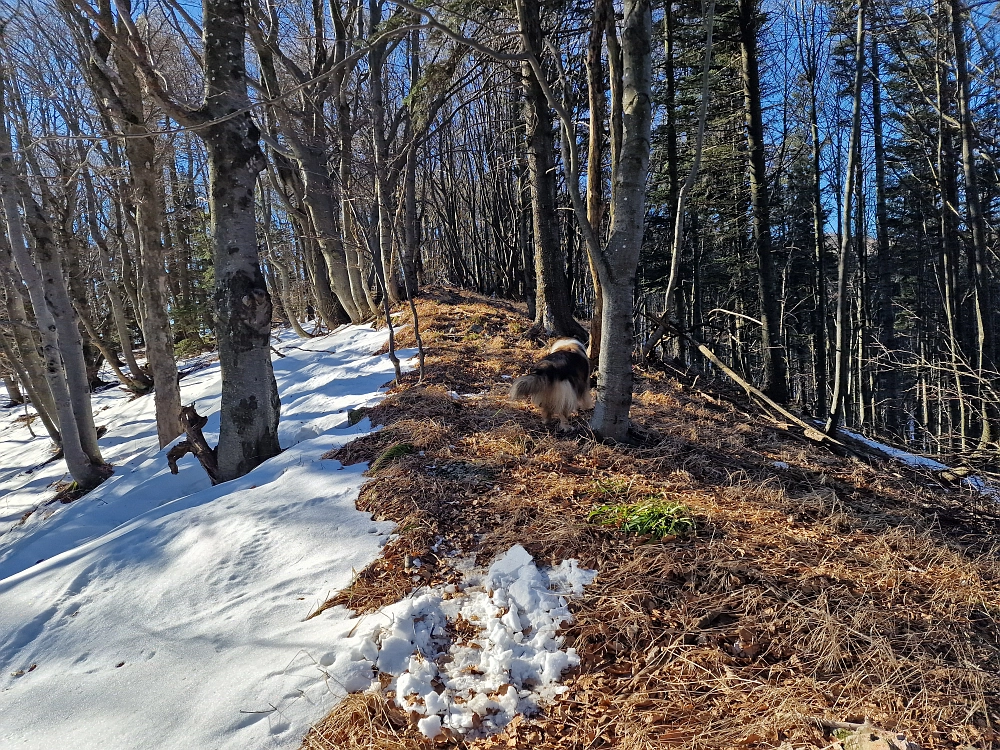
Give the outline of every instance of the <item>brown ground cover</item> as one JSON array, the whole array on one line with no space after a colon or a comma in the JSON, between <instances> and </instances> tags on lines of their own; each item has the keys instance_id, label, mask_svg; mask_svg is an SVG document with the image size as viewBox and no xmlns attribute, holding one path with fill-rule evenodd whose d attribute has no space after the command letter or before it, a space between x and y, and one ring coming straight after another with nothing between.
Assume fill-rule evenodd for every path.
<instances>
[{"instance_id":1,"label":"brown ground cover","mask_svg":"<svg viewBox=\"0 0 1000 750\"><path fill-rule=\"evenodd\" d=\"M428 360L424 384L411 372L368 416L384 428L329 455L345 463L383 460L361 492L358 507L399 523L400 536L352 585L327 603L367 612L400 598L418 585L458 580L446 552L476 553L481 562L519 542L543 565L574 557L600 575L572 605L575 619L564 635L581 656L581 666L565 677L570 690L538 716L519 720L497 736L468 743L471 748L714 748L831 747L830 722L873 722L927 748L1000 748L1000 582L998 505L965 486L947 487L897 462L837 457L762 413L724 384L680 372L637 370L633 416L642 438L632 447L602 444L578 417L574 434L557 436L528 406L507 402L508 377L523 374L540 353L540 343L524 336L529 324L517 307L454 290L433 289L418 304ZM407 717L381 696L355 695L342 703L303 741L306 748L418 748L431 744L411 728ZM698 525L694 532L655 540L587 520L594 507L653 500L681 502ZM413 345L412 330L403 328L398 345ZM426 563L416 571L406 566L410 555Z\"/></svg>"}]
</instances>

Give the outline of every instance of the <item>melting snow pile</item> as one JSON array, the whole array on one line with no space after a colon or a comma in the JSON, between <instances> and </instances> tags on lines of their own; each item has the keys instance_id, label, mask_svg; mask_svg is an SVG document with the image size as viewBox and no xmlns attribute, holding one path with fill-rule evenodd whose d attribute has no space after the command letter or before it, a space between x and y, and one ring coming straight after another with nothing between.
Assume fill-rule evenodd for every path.
<instances>
[{"instance_id":1,"label":"melting snow pile","mask_svg":"<svg viewBox=\"0 0 1000 750\"><path fill-rule=\"evenodd\" d=\"M574 648L562 649L560 626L572 620L565 595L579 595L597 573L579 568L575 560L567 560L554 569L540 570L523 547L515 545L484 573L468 575L463 585L427 589L360 621L352 647L339 658L351 660L356 680L344 688L358 690L370 685L375 670L394 677L386 689L395 692L397 706L420 717L416 725L426 737L490 734L502 728L519 713L533 713L540 702L567 690L557 682L564 670L580 663Z\"/></svg>"}]
</instances>

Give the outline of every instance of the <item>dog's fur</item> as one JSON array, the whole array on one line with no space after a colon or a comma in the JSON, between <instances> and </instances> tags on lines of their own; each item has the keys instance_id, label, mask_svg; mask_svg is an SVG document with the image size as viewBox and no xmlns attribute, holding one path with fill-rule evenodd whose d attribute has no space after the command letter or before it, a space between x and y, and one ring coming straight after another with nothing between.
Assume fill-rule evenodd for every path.
<instances>
[{"instance_id":1,"label":"dog's fur","mask_svg":"<svg viewBox=\"0 0 1000 750\"><path fill-rule=\"evenodd\" d=\"M540 410L546 419L554 417L559 420L558 431L567 431L571 429L567 419L570 415L583 409L593 408L594 403L590 388L591 364L583 344L575 339L559 339L550 348L547 354L536 365L531 374L516 379L512 385L509 396L513 400L529 400Z\"/></svg>"}]
</instances>

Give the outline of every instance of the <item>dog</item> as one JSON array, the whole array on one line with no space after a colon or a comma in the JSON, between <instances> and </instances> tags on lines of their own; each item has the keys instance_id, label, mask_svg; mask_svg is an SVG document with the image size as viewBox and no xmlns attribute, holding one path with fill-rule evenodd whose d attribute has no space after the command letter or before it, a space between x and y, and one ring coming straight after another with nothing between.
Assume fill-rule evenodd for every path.
<instances>
[{"instance_id":1,"label":"dog","mask_svg":"<svg viewBox=\"0 0 1000 750\"><path fill-rule=\"evenodd\" d=\"M530 400L535 407L539 408L546 420L555 417L560 421L556 431L564 432L572 429L567 420L570 415L583 409L590 409L595 406L590 388L591 364L584 345L579 340L566 338L555 341L547 353L536 365L531 374L516 379L511 386L509 398L513 400Z\"/></svg>"}]
</instances>

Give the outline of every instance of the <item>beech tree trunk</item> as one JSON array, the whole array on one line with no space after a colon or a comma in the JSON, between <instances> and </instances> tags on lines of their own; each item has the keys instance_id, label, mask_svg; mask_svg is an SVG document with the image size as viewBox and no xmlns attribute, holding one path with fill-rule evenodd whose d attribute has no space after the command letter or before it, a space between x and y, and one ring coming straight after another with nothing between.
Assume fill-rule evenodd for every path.
<instances>
[{"instance_id":1,"label":"beech tree trunk","mask_svg":"<svg viewBox=\"0 0 1000 750\"><path fill-rule=\"evenodd\" d=\"M204 107L199 111L210 123L202 132L209 155L210 200L216 281L215 302L222 383L220 442L217 449L220 481L226 481L243 475L280 452L277 434L280 404L271 362L269 344L272 306L260 265L256 240L255 191L257 176L264 166L264 157L259 144L260 132L249 114L244 53L245 23L243 0L206 0L204 13L206 90Z\"/></svg>"},{"instance_id":2,"label":"beech tree trunk","mask_svg":"<svg viewBox=\"0 0 1000 750\"><path fill-rule=\"evenodd\" d=\"M94 40L80 35L80 43L91 47L82 51L91 57L86 76L106 112L122 128L135 208L133 228L139 252L139 275L142 291L136 300L142 308L137 310L146 347L147 367L154 384L154 400L159 444L162 449L181 433L180 414L181 403L176 364L174 358L165 263L164 230L165 204L161 181L157 171L156 139L149 130L140 70L121 46L116 47L112 56L111 28L115 19L108 4L100 8L104 27ZM117 20L118 32L125 35L132 8L131 0L117 0L119 13ZM133 358L129 363L133 378L140 384L146 375L133 368ZM113 59L117 74L113 79L106 74L107 63ZM80 23L86 24L70 5L66 11ZM88 203L93 199L93 188L87 175ZM96 220L92 220L92 233L97 239ZM122 342L123 351L130 347L127 336ZM118 323L119 337L125 333Z\"/></svg>"},{"instance_id":3,"label":"beech tree trunk","mask_svg":"<svg viewBox=\"0 0 1000 750\"><path fill-rule=\"evenodd\" d=\"M61 445L61 438L56 421L57 413L51 390L47 381L45 367L27 316L27 312L19 289L23 281L13 261L7 234L0 233L0 282L5 298L5 308L10 324L13 346L6 353L46 430L56 445Z\"/></svg>"},{"instance_id":4,"label":"beech tree trunk","mask_svg":"<svg viewBox=\"0 0 1000 750\"><path fill-rule=\"evenodd\" d=\"M132 346L131 336L123 305L111 268L110 253L106 240L98 225L97 203L92 179L88 170L83 168L82 172L87 198L89 225L92 239L97 250L98 261L109 301L112 317L124 360L129 368L127 387L138 393L146 392L152 385L152 381L137 364Z\"/></svg>"},{"instance_id":5,"label":"beech tree trunk","mask_svg":"<svg viewBox=\"0 0 1000 750\"><path fill-rule=\"evenodd\" d=\"M90 393L83 361L82 342L63 279L48 226L32 209L39 209L31 194L26 194L12 158L12 140L6 124L5 92L0 92L0 196L12 254L29 294L41 337L43 359L47 380L53 399L62 447L70 474L81 488L90 489L101 483L109 473L100 456L90 403ZM44 277L34 262L29 251L18 205L22 200L25 204L26 212L37 221L36 229L43 234L35 237L37 249L44 258L48 272ZM76 329L74 339L70 327L57 320L57 311L71 316L72 327ZM77 414L77 407L82 401L86 401L86 412ZM83 397L74 398L72 388L78 388ZM69 335L68 340L62 342L60 335L65 330ZM60 289L63 304L58 304ZM56 302L55 310L49 303ZM90 418L89 429L85 419Z\"/></svg>"},{"instance_id":6,"label":"beech tree trunk","mask_svg":"<svg viewBox=\"0 0 1000 750\"><path fill-rule=\"evenodd\" d=\"M162 198L152 166L156 162L155 143L151 136L130 138L126 140L126 150L133 179L137 209L137 222L140 234L139 251L143 290L143 335L146 346L147 361L154 383L153 390L159 447L163 448L182 432L180 420L181 399L168 308L168 297L161 224L163 215ZM126 128L127 133L137 134L145 131L145 127L132 125Z\"/></svg>"},{"instance_id":7,"label":"beech tree trunk","mask_svg":"<svg viewBox=\"0 0 1000 750\"><path fill-rule=\"evenodd\" d=\"M598 397L591 423L594 432L607 439L623 441L628 437L630 408L632 399L633 305L636 272L644 230L646 185L649 169L652 110L651 92L652 24L650 0L625 0L623 31L621 43L624 87L621 110L612 110L612 119L620 121L622 137L620 157L615 174L612 221L609 241L598 266L604 295L602 326L604 339L598 372Z\"/></svg>"}]
</instances>

